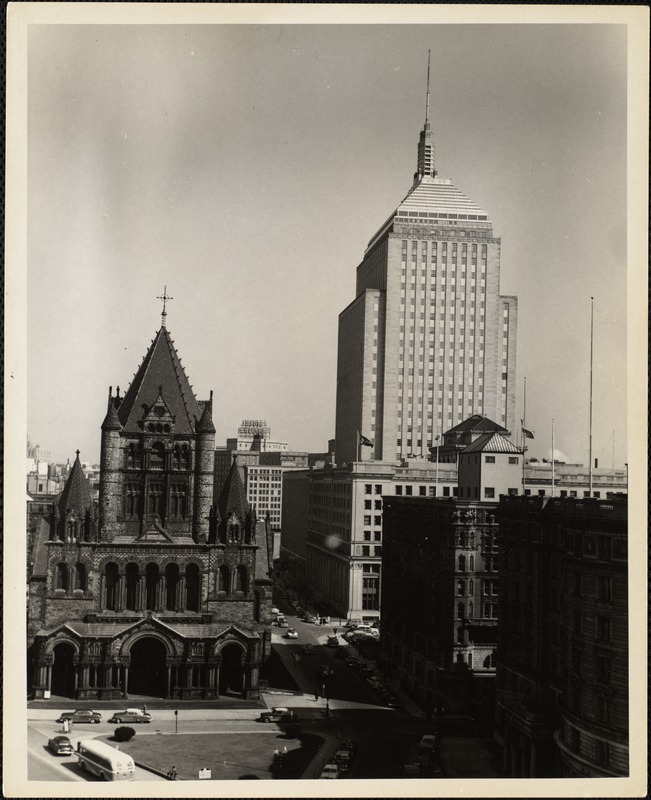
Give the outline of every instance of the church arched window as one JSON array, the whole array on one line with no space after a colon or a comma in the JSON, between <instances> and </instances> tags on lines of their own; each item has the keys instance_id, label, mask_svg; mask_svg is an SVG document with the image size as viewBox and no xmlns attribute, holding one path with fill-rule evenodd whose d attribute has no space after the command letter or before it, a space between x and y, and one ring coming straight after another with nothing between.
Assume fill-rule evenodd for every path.
<instances>
[{"instance_id":1,"label":"church arched window","mask_svg":"<svg viewBox=\"0 0 651 800\"><path fill-rule=\"evenodd\" d=\"M87 587L87 578L86 567L81 563L77 563L75 567L75 588L84 592L86 591Z\"/></svg>"},{"instance_id":2,"label":"church arched window","mask_svg":"<svg viewBox=\"0 0 651 800\"><path fill-rule=\"evenodd\" d=\"M152 445L150 456L150 468L153 470L163 470L165 462L165 451L164 446L159 442L157 442Z\"/></svg>"},{"instance_id":3,"label":"church arched window","mask_svg":"<svg viewBox=\"0 0 651 800\"><path fill-rule=\"evenodd\" d=\"M67 564L63 563L56 564L55 573L55 589L60 590L67 591L69 586L69 573Z\"/></svg>"},{"instance_id":4,"label":"church arched window","mask_svg":"<svg viewBox=\"0 0 651 800\"><path fill-rule=\"evenodd\" d=\"M237 567L236 576L236 590L245 594L249 593L248 592L248 571L246 567L242 565Z\"/></svg>"}]
</instances>

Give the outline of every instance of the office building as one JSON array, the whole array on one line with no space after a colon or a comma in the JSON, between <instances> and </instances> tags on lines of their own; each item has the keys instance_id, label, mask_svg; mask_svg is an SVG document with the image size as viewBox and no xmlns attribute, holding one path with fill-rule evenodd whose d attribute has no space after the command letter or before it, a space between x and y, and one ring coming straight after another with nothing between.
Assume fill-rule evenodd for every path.
<instances>
[{"instance_id":1,"label":"office building","mask_svg":"<svg viewBox=\"0 0 651 800\"><path fill-rule=\"evenodd\" d=\"M628 775L628 592L627 569L627 501L625 495L614 495L608 500L530 497L502 497L496 512L500 535L500 609L497 684L496 738L501 747L504 774L513 777L615 777Z\"/></svg>"},{"instance_id":2,"label":"office building","mask_svg":"<svg viewBox=\"0 0 651 800\"><path fill-rule=\"evenodd\" d=\"M427 117L418 146L417 169L409 192L369 242L357 272L355 300L340 314L337 377L336 422L336 461L339 465L364 458L390 461L408 457L427 457L442 433L474 414L491 418L509 431L515 428L517 298L500 293L501 241L495 234L488 214L453 185L452 180L436 176L433 135ZM360 433L374 444L371 448L359 448Z\"/></svg>"},{"instance_id":3,"label":"office building","mask_svg":"<svg viewBox=\"0 0 651 800\"><path fill-rule=\"evenodd\" d=\"M385 677L396 681L426 709L445 706L449 713L481 715L483 709L491 708L494 686L498 615L498 583L497 562L499 550L498 528L494 516L495 503L483 503L404 496L384 498L384 544L382 566L382 650Z\"/></svg>"}]
</instances>

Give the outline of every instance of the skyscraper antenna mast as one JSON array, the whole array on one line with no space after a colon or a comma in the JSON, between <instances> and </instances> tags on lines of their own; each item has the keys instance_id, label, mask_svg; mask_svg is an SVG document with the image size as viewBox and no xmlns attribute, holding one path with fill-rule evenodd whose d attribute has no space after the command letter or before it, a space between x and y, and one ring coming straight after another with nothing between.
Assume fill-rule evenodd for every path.
<instances>
[{"instance_id":1,"label":"skyscraper antenna mast","mask_svg":"<svg viewBox=\"0 0 651 800\"><path fill-rule=\"evenodd\" d=\"M428 124L429 112L429 98L430 76L430 58L431 50L428 50L428 61L427 80L426 103L426 112L425 123Z\"/></svg>"}]
</instances>

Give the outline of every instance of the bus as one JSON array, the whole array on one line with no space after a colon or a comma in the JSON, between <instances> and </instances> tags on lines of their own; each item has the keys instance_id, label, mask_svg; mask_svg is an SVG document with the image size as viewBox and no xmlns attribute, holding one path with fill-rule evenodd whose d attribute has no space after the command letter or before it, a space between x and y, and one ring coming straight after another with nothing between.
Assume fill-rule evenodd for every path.
<instances>
[{"instance_id":1,"label":"bus","mask_svg":"<svg viewBox=\"0 0 651 800\"><path fill-rule=\"evenodd\" d=\"M77 753L78 763L81 770L93 773L103 780L109 781L124 780L134 780L135 774L135 765L132 757L116 748L100 741L94 740L87 740L78 742Z\"/></svg>"}]
</instances>

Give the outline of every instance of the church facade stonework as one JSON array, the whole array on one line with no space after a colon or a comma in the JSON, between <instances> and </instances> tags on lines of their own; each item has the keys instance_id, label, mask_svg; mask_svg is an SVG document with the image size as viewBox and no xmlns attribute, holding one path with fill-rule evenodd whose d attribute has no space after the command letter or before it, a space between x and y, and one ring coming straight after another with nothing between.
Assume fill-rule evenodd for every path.
<instances>
[{"instance_id":1,"label":"church facade stonework","mask_svg":"<svg viewBox=\"0 0 651 800\"><path fill-rule=\"evenodd\" d=\"M256 698L260 667L270 651L272 534L267 520L259 520L248 503L237 465L233 465L216 505L213 500L214 448L213 400L197 401L188 380L164 321L125 395L109 390L106 415L102 426L99 503L92 502L78 456L50 520L50 539L42 544L30 577L28 621L32 697L63 696L82 699L104 699L134 696L211 699L227 694Z\"/></svg>"}]
</instances>

